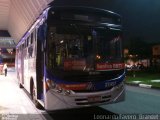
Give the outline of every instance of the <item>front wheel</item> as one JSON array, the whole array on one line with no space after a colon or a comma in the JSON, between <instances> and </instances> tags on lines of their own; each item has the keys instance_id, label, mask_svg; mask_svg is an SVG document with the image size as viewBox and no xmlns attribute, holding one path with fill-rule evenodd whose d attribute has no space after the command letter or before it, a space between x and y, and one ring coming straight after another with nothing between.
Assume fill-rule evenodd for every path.
<instances>
[{"instance_id":1,"label":"front wheel","mask_svg":"<svg viewBox=\"0 0 160 120\"><path fill-rule=\"evenodd\" d=\"M41 109L42 109L42 107L38 101L37 102L36 93L36 89L34 85L32 86L32 90L31 94L32 100L34 104L36 107L36 108Z\"/></svg>"}]
</instances>

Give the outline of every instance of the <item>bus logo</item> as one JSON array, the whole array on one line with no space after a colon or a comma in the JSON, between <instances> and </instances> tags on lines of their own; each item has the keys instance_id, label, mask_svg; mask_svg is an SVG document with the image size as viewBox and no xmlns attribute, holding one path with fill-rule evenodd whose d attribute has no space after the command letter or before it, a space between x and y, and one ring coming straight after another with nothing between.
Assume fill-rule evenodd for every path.
<instances>
[{"instance_id":1,"label":"bus logo","mask_svg":"<svg viewBox=\"0 0 160 120\"><path fill-rule=\"evenodd\" d=\"M89 90L95 90L95 87L93 83L91 82L90 81L87 85L86 89Z\"/></svg>"}]
</instances>

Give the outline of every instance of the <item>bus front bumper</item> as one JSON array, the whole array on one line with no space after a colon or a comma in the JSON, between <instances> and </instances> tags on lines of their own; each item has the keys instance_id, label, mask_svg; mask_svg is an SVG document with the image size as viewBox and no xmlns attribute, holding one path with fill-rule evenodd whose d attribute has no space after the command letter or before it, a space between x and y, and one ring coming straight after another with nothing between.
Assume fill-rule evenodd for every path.
<instances>
[{"instance_id":1,"label":"bus front bumper","mask_svg":"<svg viewBox=\"0 0 160 120\"><path fill-rule=\"evenodd\" d=\"M81 107L94 106L96 106L104 104L109 104L118 102L123 101L124 101L125 97L125 87L123 81L120 85L116 86L109 90L97 92L79 93L81 92L77 93L71 94L67 96L68 95L63 95L55 92L51 89L48 91L47 92L45 98L45 109L49 111L61 109L65 109Z\"/></svg>"}]
</instances>

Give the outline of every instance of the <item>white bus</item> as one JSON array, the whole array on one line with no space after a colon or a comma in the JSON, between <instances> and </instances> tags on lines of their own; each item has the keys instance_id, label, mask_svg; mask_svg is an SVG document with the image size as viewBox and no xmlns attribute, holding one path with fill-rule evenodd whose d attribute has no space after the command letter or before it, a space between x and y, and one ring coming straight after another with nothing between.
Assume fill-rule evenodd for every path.
<instances>
[{"instance_id":1,"label":"white bus","mask_svg":"<svg viewBox=\"0 0 160 120\"><path fill-rule=\"evenodd\" d=\"M19 42L16 47L16 64L17 76L20 88L24 87L30 94L37 108L41 105L48 111L52 110L72 108L114 103L124 100L125 90L123 81L125 77L125 68L123 60L122 47L122 28L120 15L106 10L88 7L81 7L51 6L46 9L43 12Z\"/></svg>"}]
</instances>

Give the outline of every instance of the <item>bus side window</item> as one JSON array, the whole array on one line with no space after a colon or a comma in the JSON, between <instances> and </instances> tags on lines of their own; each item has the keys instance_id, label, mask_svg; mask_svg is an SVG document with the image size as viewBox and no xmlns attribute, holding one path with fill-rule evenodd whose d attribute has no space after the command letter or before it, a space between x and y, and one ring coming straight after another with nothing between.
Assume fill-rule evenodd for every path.
<instances>
[{"instance_id":1,"label":"bus side window","mask_svg":"<svg viewBox=\"0 0 160 120\"><path fill-rule=\"evenodd\" d=\"M26 44L28 48L29 43L29 39L27 37Z\"/></svg>"},{"instance_id":2,"label":"bus side window","mask_svg":"<svg viewBox=\"0 0 160 120\"><path fill-rule=\"evenodd\" d=\"M26 60L27 57L27 51L26 47L26 43L25 41L22 45L23 55Z\"/></svg>"},{"instance_id":3,"label":"bus side window","mask_svg":"<svg viewBox=\"0 0 160 120\"><path fill-rule=\"evenodd\" d=\"M27 40L25 40L24 45L24 58L27 59Z\"/></svg>"},{"instance_id":4,"label":"bus side window","mask_svg":"<svg viewBox=\"0 0 160 120\"><path fill-rule=\"evenodd\" d=\"M36 28L33 32L33 57L35 57L36 53Z\"/></svg>"},{"instance_id":5,"label":"bus side window","mask_svg":"<svg viewBox=\"0 0 160 120\"><path fill-rule=\"evenodd\" d=\"M30 38L31 44L33 44L33 34L32 32Z\"/></svg>"},{"instance_id":6,"label":"bus side window","mask_svg":"<svg viewBox=\"0 0 160 120\"><path fill-rule=\"evenodd\" d=\"M29 47L28 46L28 42L27 44L28 40L27 38L25 41L25 48Z\"/></svg>"},{"instance_id":7,"label":"bus side window","mask_svg":"<svg viewBox=\"0 0 160 120\"><path fill-rule=\"evenodd\" d=\"M22 49L23 51L25 47L25 43L23 43L22 45Z\"/></svg>"},{"instance_id":8,"label":"bus side window","mask_svg":"<svg viewBox=\"0 0 160 120\"><path fill-rule=\"evenodd\" d=\"M33 57L33 32L30 37L30 44L28 48L29 58L32 57Z\"/></svg>"},{"instance_id":9,"label":"bus side window","mask_svg":"<svg viewBox=\"0 0 160 120\"><path fill-rule=\"evenodd\" d=\"M30 59L32 57L33 51L33 47L31 45L28 49L29 57Z\"/></svg>"},{"instance_id":10,"label":"bus side window","mask_svg":"<svg viewBox=\"0 0 160 120\"><path fill-rule=\"evenodd\" d=\"M34 47L34 53L36 57L37 47L37 27L34 31L34 36L35 40Z\"/></svg>"}]
</instances>

